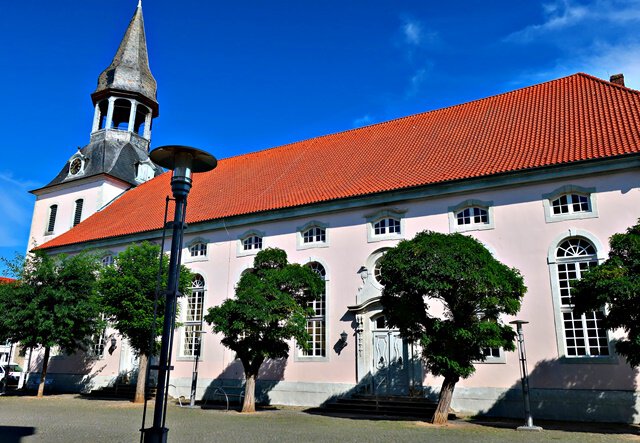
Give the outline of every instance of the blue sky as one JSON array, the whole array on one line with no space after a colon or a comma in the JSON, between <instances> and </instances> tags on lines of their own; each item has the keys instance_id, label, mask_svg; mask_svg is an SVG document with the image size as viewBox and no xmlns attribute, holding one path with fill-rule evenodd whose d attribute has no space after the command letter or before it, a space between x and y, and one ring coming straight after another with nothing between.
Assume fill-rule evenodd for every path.
<instances>
[{"instance_id":1,"label":"blue sky","mask_svg":"<svg viewBox=\"0 0 640 443\"><path fill-rule=\"evenodd\" d=\"M151 69L157 81L161 116L154 121L152 147L175 143L198 147L223 158L473 100L579 72L608 79L611 74L624 72L627 86L640 89L640 0L473 1L435 2L420 0L293 0L197 1L143 0L143 6ZM0 257L25 252L34 198L27 191L44 185L55 176L78 146L88 144L93 112L90 97L100 72L108 66L137 4L137 0L63 0L53 1L36 0L3 4L0 20L0 40L4 42L0 66L0 120L2 159L0 163Z\"/></svg>"}]
</instances>

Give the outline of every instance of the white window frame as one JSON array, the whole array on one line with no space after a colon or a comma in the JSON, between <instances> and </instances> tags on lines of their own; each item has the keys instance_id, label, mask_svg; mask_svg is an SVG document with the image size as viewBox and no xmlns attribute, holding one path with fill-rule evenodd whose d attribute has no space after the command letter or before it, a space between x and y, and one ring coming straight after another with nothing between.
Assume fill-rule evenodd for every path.
<instances>
[{"instance_id":1,"label":"white window frame","mask_svg":"<svg viewBox=\"0 0 640 443\"><path fill-rule=\"evenodd\" d=\"M87 352L87 357L92 359L99 360L106 358L104 354L107 349L107 342L106 327L101 330L92 336L92 342L90 347Z\"/></svg>"},{"instance_id":2,"label":"white window frame","mask_svg":"<svg viewBox=\"0 0 640 443\"><path fill-rule=\"evenodd\" d=\"M206 301L207 281L201 272L194 272L194 280L198 275L202 280L202 286L195 286L192 284L189 289L189 294L184 295L182 303L182 322L180 338L179 355L178 359L183 360L194 360L196 354L186 353L186 346L187 332L188 328L194 328L201 331L203 330L203 318L205 314L204 306ZM192 320L188 320L189 310L189 301L195 292L201 293L200 310L200 319ZM203 349L204 333L200 333L200 354L199 358L200 362L203 358Z\"/></svg>"},{"instance_id":3,"label":"white window frame","mask_svg":"<svg viewBox=\"0 0 640 443\"><path fill-rule=\"evenodd\" d=\"M389 209L376 212L376 213L365 215L367 228L367 239L368 243L389 240L400 240L404 238L405 232L405 218L406 210L396 209ZM390 218L395 219L399 221L400 232L395 233L375 234L375 224L385 219L389 219Z\"/></svg>"},{"instance_id":4,"label":"white window frame","mask_svg":"<svg viewBox=\"0 0 640 443\"><path fill-rule=\"evenodd\" d=\"M102 266L104 267L113 265L115 261L115 256L116 255L111 252L107 252L103 253L100 259Z\"/></svg>"},{"instance_id":5,"label":"white window frame","mask_svg":"<svg viewBox=\"0 0 640 443\"><path fill-rule=\"evenodd\" d=\"M542 195L542 199L546 223L553 223L561 221L597 218L598 214L596 194L596 187L585 188L577 185L566 185L556 189L549 193ZM575 194L586 196L587 198L590 210L581 212L571 212L564 214L554 214L552 204L553 201L565 195L570 195Z\"/></svg>"},{"instance_id":6,"label":"white window frame","mask_svg":"<svg viewBox=\"0 0 640 443\"><path fill-rule=\"evenodd\" d=\"M265 233L261 231L255 230L249 230L238 236L237 241L236 257L249 256L254 255L265 248ZM247 250L244 249L244 241L250 237L258 237L262 239L262 248L254 248Z\"/></svg>"},{"instance_id":7,"label":"white window frame","mask_svg":"<svg viewBox=\"0 0 640 443\"><path fill-rule=\"evenodd\" d=\"M302 226L296 228L296 246L297 250L302 250L316 248L324 248L329 247L329 233L328 224L317 221L312 221ZM307 243L304 242L304 234L311 229L320 229L324 230L325 241L315 241Z\"/></svg>"},{"instance_id":8,"label":"white window frame","mask_svg":"<svg viewBox=\"0 0 640 443\"><path fill-rule=\"evenodd\" d=\"M317 258L310 258L305 264L306 267L313 263L317 263L323 267L325 271L325 275L324 279L325 283L324 300L324 312L323 316L314 316L308 319L308 322L313 321L324 321L324 340L325 348L324 350L325 356L304 355L304 351L298 347L296 352L294 355L294 360L302 362L325 362L329 361L330 344L329 341L329 306L330 308L329 297L330 280L329 269L325 262Z\"/></svg>"},{"instance_id":9,"label":"white window frame","mask_svg":"<svg viewBox=\"0 0 640 443\"><path fill-rule=\"evenodd\" d=\"M495 223L493 207L493 201L485 201L474 199L468 199L455 206L448 207L449 229L451 233L472 231L487 230L495 229ZM488 223L472 223L464 225L459 225L457 222L457 214L461 211L469 208L479 208L487 211Z\"/></svg>"},{"instance_id":10,"label":"white window frame","mask_svg":"<svg viewBox=\"0 0 640 443\"><path fill-rule=\"evenodd\" d=\"M183 254L184 262L187 263L191 262L204 261L208 260L209 248L209 242L205 239L198 237L189 242L187 245L187 253ZM200 244L204 245L204 255L192 256L191 248Z\"/></svg>"},{"instance_id":11,"label":"white window frame","mask_svg":"<svg viewBox=\"0 0 640 443\"><path fill-rule=\"evenodd\" d=\"M561 290L559 280L559 269L558 265L563 263L575 263L580 260L570 261L565 261L556 257L556 252L559 246L565 241L574 238L579 238L588 241L595 249L597 255L585 258L585 260L596 261L600 263L606 259L603 246L599 239L589 232L584 230L572 228L557 236L549 247L547 260L549 268L555 323L558 354L562 363L585 363L589 364L594 363L602 363L609 364L618 362L614 352L611 333L606 330L609 351L609 355L605 356L569 356L567 352L563 313L568 312L567 306L562 305L561 300Z\"/></svg>"}]
</instances>

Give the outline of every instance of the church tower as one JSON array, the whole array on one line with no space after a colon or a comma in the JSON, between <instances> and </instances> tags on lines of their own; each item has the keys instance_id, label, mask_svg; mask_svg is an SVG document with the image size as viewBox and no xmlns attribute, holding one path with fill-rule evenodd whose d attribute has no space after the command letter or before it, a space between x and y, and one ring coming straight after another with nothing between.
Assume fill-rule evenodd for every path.
<instances>
[{"instance_id":1,"label":"church tower","mask_svg":"<svg viewBox=\"0 0 640 443\"><path fill-rule=\"evenodd\" d=\"M148 154L151 138L152 120L159 115L159 108L156 98L157 86L149 67L141 2L140 1L111 63L99 76L96 90L90 95L95 109L89 143L72 154L57 176L47 186L31 191L36 197L28 249L41 244L67 231L114 200L124 192L162 173L162 169L150 161Z\"/></svg>"}]
</instances>

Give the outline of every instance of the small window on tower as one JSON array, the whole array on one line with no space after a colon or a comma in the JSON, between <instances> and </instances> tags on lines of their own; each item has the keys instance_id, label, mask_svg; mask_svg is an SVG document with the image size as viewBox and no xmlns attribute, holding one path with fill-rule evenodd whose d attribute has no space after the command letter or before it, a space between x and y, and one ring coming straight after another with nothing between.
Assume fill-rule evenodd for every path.
<instances>
[{"instance_id":1,"label":"small window on tower","mask_svg":"<svg viewBox=\"0 0 640 443\"><path fill-rule=\"evenodd\" d=\"M82 216L83 204L83 199L77 199L75 203L75 209L74 213L73 226L75 226L79 224L81 220Z\"/></svg>"},{"instance_id":2,"label":"small window on tower","mask_svg":"<svg viewBox=\"0 0 640 443\"><path fill-rule=\"evenodd\" d=\"M49 217L47 227L45 234L53 234L55 227L56 217L57 213L58 205L51 205L49 209Z\"/></svg>"}]
</instances>

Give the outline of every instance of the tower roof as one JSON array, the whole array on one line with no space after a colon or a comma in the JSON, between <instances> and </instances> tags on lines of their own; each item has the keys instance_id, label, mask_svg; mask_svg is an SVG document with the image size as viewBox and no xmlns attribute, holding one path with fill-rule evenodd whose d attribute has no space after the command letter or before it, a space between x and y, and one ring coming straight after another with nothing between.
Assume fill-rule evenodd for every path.
<instances>
[{"instance_id":1,"label":"tower roof","mask_svg":"<svg viewBox=\"0 0 640 443\"><path fill-rule=\"evenodd\" d=\"M106 91L114 90L139 94L150 101L149 105L154 105L154 114L158 112L156 99L157 85L149 67L143 16L141 3L139 3L116 53L110 65L99 75L97 88L92 95L94 103L103 96Z\"/></svg>"}]
</instances>

